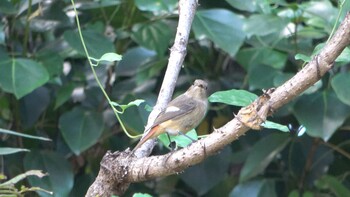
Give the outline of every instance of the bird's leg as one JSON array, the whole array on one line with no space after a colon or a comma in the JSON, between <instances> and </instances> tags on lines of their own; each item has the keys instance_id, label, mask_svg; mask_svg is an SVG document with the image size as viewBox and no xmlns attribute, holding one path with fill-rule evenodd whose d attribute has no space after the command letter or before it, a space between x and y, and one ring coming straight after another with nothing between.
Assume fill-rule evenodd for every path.
<instances>
[{"instance_id":1,"label":"bird's leg","mask_svg":"<svg viewBox=\"0 0 350 197\"><path fill-rule=\"evenodd\" d=\"M169 140L169 147L170 147L172 151L174 151L176 147L176 143L171 141L169 134L166 132L167 136Z\"/></svg>"},{"instance_id":2,"label":"bird's leg","mask_svg":"<svg viewBox=\"0 0 350 197\"><path fill-rule=\"evenodd\" d=\"M185 134L180 131L178 131L178 134L180 134L186 137L192 141L192 143L197 141L195 140L189 136Z\"/></svg>"}]
</instances>

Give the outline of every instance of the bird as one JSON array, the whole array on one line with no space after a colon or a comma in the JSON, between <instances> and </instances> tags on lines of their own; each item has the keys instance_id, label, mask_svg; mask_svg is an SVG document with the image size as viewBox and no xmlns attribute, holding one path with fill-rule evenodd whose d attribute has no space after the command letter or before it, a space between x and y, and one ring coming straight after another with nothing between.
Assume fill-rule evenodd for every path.
<instances>
[{"instance_id":1,"label":"bird","mask_svg":"<svg viewBox=\"0 0 350 197\"><path fill-rule=\"evenodd\" d=\"M199 124L205 116L208 108L208 104L207 91L208 85L206 81L200 79L196 79L191 87L184 93L180 95L168 103L166 107L157 117L151 127L144 132L146 133L132 151L133 154L142 144L144 144L147 140L155 138L164 133L167 133L170 142L170 135L183 135L194 141L191 137L187 136L186 133L199 125Z\"/></svg>"}]
</instances>

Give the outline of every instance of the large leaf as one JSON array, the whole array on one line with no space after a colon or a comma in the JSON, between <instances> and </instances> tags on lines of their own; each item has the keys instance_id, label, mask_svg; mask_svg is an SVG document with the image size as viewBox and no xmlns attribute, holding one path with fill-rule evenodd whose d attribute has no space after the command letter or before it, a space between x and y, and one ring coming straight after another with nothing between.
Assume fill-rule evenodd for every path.
<instances>
[{"instance_id":1,"label":"large leaf","mask_svg":"<svg viewBox=\"0 0 350 197\"><path fill-rule=\"evenodd\" d=\"M242 182L246 181L259 174L264 171L269 164L282 149L288 144L289 140L289 134L274 133L258 141L250 151L251 151L241 171L239 180Z\"/></svg>"},{"instance_id":2,"label":"large leaf","mask_svg":"<svg viewBox=\"0 0 350 197\"><path fill-rule=\"evenodd\" d=\"M47 108L51 100L50 98L50 94L48 88L44 87L41 87L34 90L34 91L27 95L23 97L20 101L20 109L21 121L23 124L24 128L28 128L33 126L38 120L41 115Z\"/></svg>"},{"instance_id":3,"label":"large leaf","mask_svg":"<svg viewBox=\"0 0 350 197\"><path fill-rule=\"evenodd\" d=\"M231 90L223 91L219 91L214 93L208 98L209 102L214 103L216 102L223 103L230 105L239 106L247 106L257 98L258 97L254 94L244 90L237 90L233 89Z\"/></svg>"},{"instance_id":4,"label":"large leaf","mask_svg":"<svg viewBox=\"0 0 350 197\"><path fill-rule=\"evenodd\" d=\"M21 58L16 59L8 59L0 62L0 86L6 91L14 94L16 97L18 99L33 91L35 89L41 86L46 83L49 79L49 75L46 69L39 63L32 60Z\"/></svg>"},{"instance_id":5,"label":"large leaf","mask_svg":"<svg viewBox=\"0 0 350 197\"><path fill-rule=\"evenodd\" d=\"M261 14L257 14L249 17L246 21L244 25L244 29L247 33L248 38L249 37L253 35L262 36L268 35L273 33L277 33L283 30L287 25L289 21L285 19L278 16L273 15Z\"/></svg>"},{"instance_id":6,"label":"large leaf","mask_svg":"<svg viewBox=\"0 0 350 197\"><path fill-rule=\"evenodd\" d=\"M82 152L90 147L96 143L102 132L104 128L103 117L102 119L102 114L82 109L82 108L77 107L70 111L65 113L61 116L59 120L59 124L60 130L66 142L72 151L77 155L78 155Z\"/></svg>"},{"instance_id":7,"label":"large leaf","mask_svg":"<svg viewBox=\"0 0 350 197\"><path fill-rule=\"evenodd\" d=\"M342 103L337 97L334 92L328 91L321 93L316 93L309 95L303 95L296 103L294 109L294 113L300 124L305 125L307 134L308 134L314 137L318 137L322 138L327 141L333 134L343 123L350 114L350 107Z\"/></svg>"},{"instance_id":8,"label":"large leaf","mask_svg":"<svg viewBox=\"0 0 350 197\"><path fill-rule=\"evenodd\" d=\"M238 52L237 57L237 61L248 70L248 69L251 65L262 64L272 67L276 69L282 69L284 66L287 60L287 54L265 47L261 47L259 48L248 48L242 49Z\"/></svg>"},{"instance_id":9,"label":"large leaf","mask_svg":"<svg viewBox=\"0 0 350 197\"><path fill-rule=\"evenodd\" d=\"M263 179L261 180L255 180L239 184L232 190L229 196L230 197L241 197L243 193L245 195L243 196L252 197L275 197L277 196L275 188L275 181L267 179Z\"/></svg>"},{"instance_id":10,"label":"large leaf","mask_svg":"<svg viewBox=\"0 0 350 197\"><path fill-rule=\"evenodd\" d=\"M350 105L350 87L349 89L350 81L350 73L339 73L332 79L331 84L338 98L344 103L348 105Z\"/></svg>"},{"instance_id":11,"label":"large leaf","mask_svg":"<svg viewBox=\"0 0 350 197\"><path fill-rule=\"evenodd\" d=\"M68 101L72 94L75 87L75 85L71 83L69 84L67 84L61 87L57 92L55 106L54 108L56 109L66 102L67 101Z\"/></svg>"},{"instance_id":12,"label":"large leaf","mask_svg":"<svg viewBox=\"0 0 350 197\"><path fill-rule=\"evenodd\" d=\"M245 1L239 0L226 0L230 5L237 9L245 11L252 12L256 11L258 5L256 1L257 0L243 0Z\"/></svg>"},{"instance_id":13,"label":"large leaf","mask_svg":"<svg viewBox=\"0 0 350 197\"><path fill-rule=\"evenodd\" d=\"M211 9L209 10L198 11L195 16L193 23L193 28L195 35L197 39L207 38L214 42L217 46L225 51L232 56L234 56L242 44L245 38L245 33L243 30L243 17L236 14L230 11L223 9Z\"/></svg>"},{"instance_id":14,"label":"large leaf","mask_svg":"<svg viewBox=\"0 0 350 197\"><path fill-rule=\"evenodd\" d=\"M73 186L74 179L73 172L72 168L69 162L61 155L57 153L53 152L45 152L33 151L26 155L24 159L24 167L26 171L34 169L38 170L42 170L43 172L47 172L49 175L42 178L34 177L28 177L28 181L32 186L36 186L52 192L54 193L54 196L68 196ZM41 192L37 192L42 196L48 197L53 195L48 195L47 193Z\"/></svg>"},{"instance_id":15,"label":"large leaf","mask_svg":"<svg viewBox=\"0 0 350 197\"><path fill-rule=\"evenodd\" d=\"M123 59L119 62L116 68L119 77L120 76L131 76L135 74L137 72L138 68L144 65L149 62L153 59L155 58L156 54L154 51L146 49L147 48L141 47L134 47L136 48L131 48L127 50L125 54L123 55Z\"/></svg>"},{"instance_id":16,"label":"large leaf","mask_svg":"<svg viewBox=\"0 0 350 197\"><path fill-rule=\"evenodd\" d=\"M227 174L227 172L230 162L231 149L226 148L219 154L214 156L210 159L208 159L201 163L188 169L182 174L181 173L181 178L187 185L195 190L197 194L197 196L201 196L206 193L223 179Z\"/></svg>"},{"instance_id":17,"label":"large leaf","mask_svg":"<svg viewBox=\"0 0 350 197\"><path fill-rule=\"evenodd\" d=\"M87 50L90 56L97 59L104 55L106 53L110 52L114 52L115 50L113 43L109 40L103 35L97 32L93 31L88 31L88 30L82 32L83 38L87 48ZM80 55L86 56L81 40L79 36L78 32L70 30L64 32L64 38L73 49L77 51Z\"/></svg>"},{"instance_id":18,"label":"large leaf","mask_svg":"<svg viewBox=\"0 0 350 197\"><path fill-rule=\"evenodd\" d=\"M169 47L169 43L173 35L171 30L168 25L161 21L157 21L155 22L142 24L138 24L134 25L132 29L133 31L132 37L135 42L142 46L157 52L158 56L163 56L165 52Z\"/></svg>"},{"instance_id":19,"label":"large leaf","mask_svg":"<svg viewBox=\"0 0 350 197\"><path fill-rule=\"evenodd\" d=\"M135 0L135 4L137 7L139 9L143 11L150 11L157 15L158 14L162 14L174 11L174 10L176 7L178 1L176 0L146 0L148 1L142 0Z\"/></svg>"},{"instance_id":20,"label":"large leaf","mask_svg":"<svg viewBox=\"0 0 350 197\"><path fill-rule=\"evenodd\" d=\"M144 126L146 125L149 112L144 109L144 104L143 104L139 107L131 107L126 110L125 110L123 114L120 114L120 116L122 120L124 125L130 130L136 133L142 133L144 130ZM136 99L133 95L127 95L125 99L121 102L123 103L127 103Z\"/></svg>"},{"instance_id":21,"label":"large leaf","mask_svg":"<svg viewBox=\"0 0 350 197\"><path fill-rule=\"evenodd\" d=\"M273 81L274 77L280 73L280 71L269 66L261 65L252 65L249 69L248 73L249 77L249 81L250 89L267 89L271 87L273 87Z\"/></svg>"},{"instance_id":22,"label":"large leaf","mask_svg":"<svg viewBox=\"0 0 350 197\"><path fill-rule=\"evenodd\" d=\"M44 50L46 51L42 51L37 54L38 61L46 68L51 78L52 77L59 76L63 71L63 65L64 61L62 57L56 52L52 51L48 51Z\"/></svg>"}]
</instances>

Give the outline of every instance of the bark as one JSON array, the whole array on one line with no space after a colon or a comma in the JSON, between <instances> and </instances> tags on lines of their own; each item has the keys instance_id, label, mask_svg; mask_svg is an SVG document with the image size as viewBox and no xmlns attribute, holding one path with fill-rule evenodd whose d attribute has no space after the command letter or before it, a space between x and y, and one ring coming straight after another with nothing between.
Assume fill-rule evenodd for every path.
<instances>
[{"instance_id":1,"label":"bark","mask_svg":"<svg viewBox=\"0 0 350 197\"><path fill-rule=\"evenodd\" d=\"M112 153L108 151L102 160L100 171L95 181L90 187L86 196L111 196L111 194L122 195L128 187L130 183L143 181L181 172L189 167L199 163L209 156L217 153L226 146L243 135L250 129L239 117L242 110L246 111L249 110L254 112L254 115L262 119L267 118L260 116L271 115L279 108L289 102L315 83L326 73L331 69L335 60L350 42L350 15L349 12L335 34L323 48L318 55L292 78L273 91L266 93L251 105L241 110L238 114L238 118L234 118L221 128L215 129L209 136L194 143L187 147L174 152L171 152L165 155L138 158L129 155L129 150L119 152L119 151ZM263 97L265 102L259 102ZM260 113L262 108L266 113Z\"/></svg>"}]
</instances>

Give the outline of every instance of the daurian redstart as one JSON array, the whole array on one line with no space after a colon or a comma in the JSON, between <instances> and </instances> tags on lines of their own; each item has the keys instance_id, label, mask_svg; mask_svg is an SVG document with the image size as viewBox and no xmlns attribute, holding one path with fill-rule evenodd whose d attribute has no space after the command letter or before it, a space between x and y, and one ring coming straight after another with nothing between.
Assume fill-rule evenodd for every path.
<instances>
[{"instance_id":1,"label":"daurian redstart","mask_svg":"<svg viewBox=\"0 0 350 197\"><path fill-rule=\"evenodd\" d=\"M164 111L160 113L151 127L149 132L145 135L142 138L133 150L133 152L149 139L155 138L161 134L166 132L171 135L177 135L181 134L191 138L184 133L186 133L194 128L199 125L199 124L204 117L206 113L208 107L207 94L207 84L205 81L197 79L194 83L184 94L180 95L170 102L167 106Z\"/></svg>"}]
</instances>

